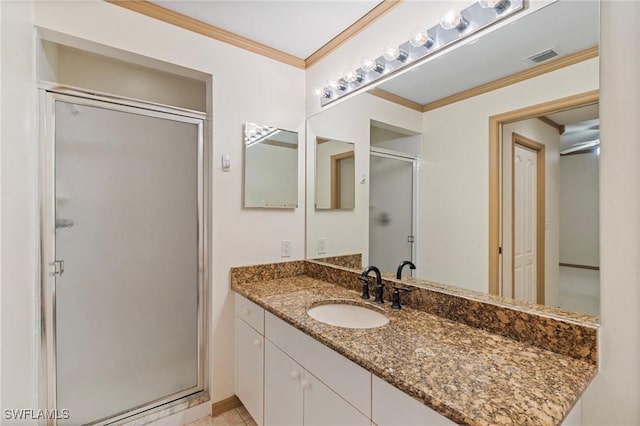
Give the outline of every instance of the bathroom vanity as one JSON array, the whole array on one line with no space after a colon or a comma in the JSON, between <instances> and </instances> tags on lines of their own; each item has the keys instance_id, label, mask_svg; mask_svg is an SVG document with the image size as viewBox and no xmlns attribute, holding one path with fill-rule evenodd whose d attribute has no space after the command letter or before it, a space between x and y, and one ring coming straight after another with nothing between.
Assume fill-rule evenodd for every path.
<instances>
[{"instance_id":1,"label":"bathroom vanity","mask_svg":"<svg viewBox=\"0 0 640 426\"><path fill-rule=\"evenodd\" d=\"M529 304L509 305L505 300L423 282L406 296L402 309L391 309L389 291L396 280L384 279L386 303L381 305L361 300L356 270L309 261L232 268L232 288L236 293L236 393L258 424L318 424L389 425L410 424L443 425L561 424L597 371L597 326L585 318L562 316L562 312ZM307 312L310 308L327 303L343 303L367 307L386 316L390 322L375 328L348 328L329 325L312 318ZM434 307L425 306L431 302L447 310L435 315Z\"/></svg>"}]
</instances>

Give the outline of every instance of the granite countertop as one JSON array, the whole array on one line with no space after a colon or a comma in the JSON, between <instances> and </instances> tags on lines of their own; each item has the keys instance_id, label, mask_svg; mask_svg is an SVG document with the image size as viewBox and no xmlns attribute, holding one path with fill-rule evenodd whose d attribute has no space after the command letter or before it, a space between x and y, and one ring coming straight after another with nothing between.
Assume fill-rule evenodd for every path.
<instances>
[{"instance_id":1,"label":"granite countertop","mask_svg":"<svg viewBox=\"0 0 640 426\"><path fill-rule=\"evenodd\" d=\"M406 308L399 310L391 309L389 302L381 306L362 300L355 291L302 274L283 278L249 282L232 282L232 289L251 300L273 314L331 348L455 422L466 425L548 425L561 423L598 371L595 364L514 340L419 310ZM387 325L372 329L347 329L321 323L309 317L306 312L309 307L327 300L343 300L358 304L368 304L384 311L390 320Z\"/></svg>"}]
</instances>

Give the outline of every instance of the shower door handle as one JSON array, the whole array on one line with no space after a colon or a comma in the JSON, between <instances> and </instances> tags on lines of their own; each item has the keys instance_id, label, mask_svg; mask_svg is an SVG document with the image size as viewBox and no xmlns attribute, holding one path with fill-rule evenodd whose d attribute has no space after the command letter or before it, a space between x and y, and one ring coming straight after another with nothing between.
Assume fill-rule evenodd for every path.
<instances>
[{"instance_id":1,"label":"shower door handle","mask_svg":"<svg viewBox=\"0 0 640 426\"><path fill-rule=\"evenodd\" d=\"M55 261L51 264L54 266L53 276L62 276L64 272L64 261L62 260L57 260L59 261Z\"/></svg>"}]
</instances>

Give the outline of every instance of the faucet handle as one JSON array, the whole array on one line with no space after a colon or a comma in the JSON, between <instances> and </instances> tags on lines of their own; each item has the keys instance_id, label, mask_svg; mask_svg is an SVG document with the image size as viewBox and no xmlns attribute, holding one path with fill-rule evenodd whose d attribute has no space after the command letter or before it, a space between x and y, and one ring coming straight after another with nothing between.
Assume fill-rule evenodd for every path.
<instances>
[{"instance_id":1,"label":"faucet handle","mask_svg":"<svg viewBox=\"0 0 640 426\"><path fill-rule=\"evenodd\" d=\"M362 275L357 278L363 282L363 291L361 297L363 299L370 299L369 287L369 283L368 276L362 276Z\"/></svg>"},{"instance_id":2,"label":"faucet handle","mask_svg":"<svg viewBox=\"0 0 640 426\"><path fill-rule=\"evenodd\" d=\"M404 292L408 292L412 291L412 289L407 287L401 287L393 285L392 302L392 306L390 306L394 309L401 309L400 296L400 291Z\"/></svg>"}]
</instances>

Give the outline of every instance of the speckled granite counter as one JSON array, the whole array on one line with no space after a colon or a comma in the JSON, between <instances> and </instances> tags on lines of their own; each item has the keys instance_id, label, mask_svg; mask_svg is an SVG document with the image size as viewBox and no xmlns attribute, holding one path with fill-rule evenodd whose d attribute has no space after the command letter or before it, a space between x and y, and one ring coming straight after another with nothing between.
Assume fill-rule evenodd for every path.
<instances>
[{"instance_id":1,"label":"speckled granite counter","mask_svg":"<svg viewBox=\"0 0 640 426\"><path fill-rule=\"evenodd\" d=\"M392 310L389 303L374 308L383 309L390 320L387 325L373 329L345 329L321 323L310 318L306 312L311 305L331 299L365 303L356 291L318 279L318 271L312 261L231 269L232 289L256 303L275 315L333 349L457 423L469 425L539 425L560 424L596 373L597 368L590 356L580 356L581 350L570 352L571 356L493 333L417 309Z\"/></svg>"}]
</instances>

